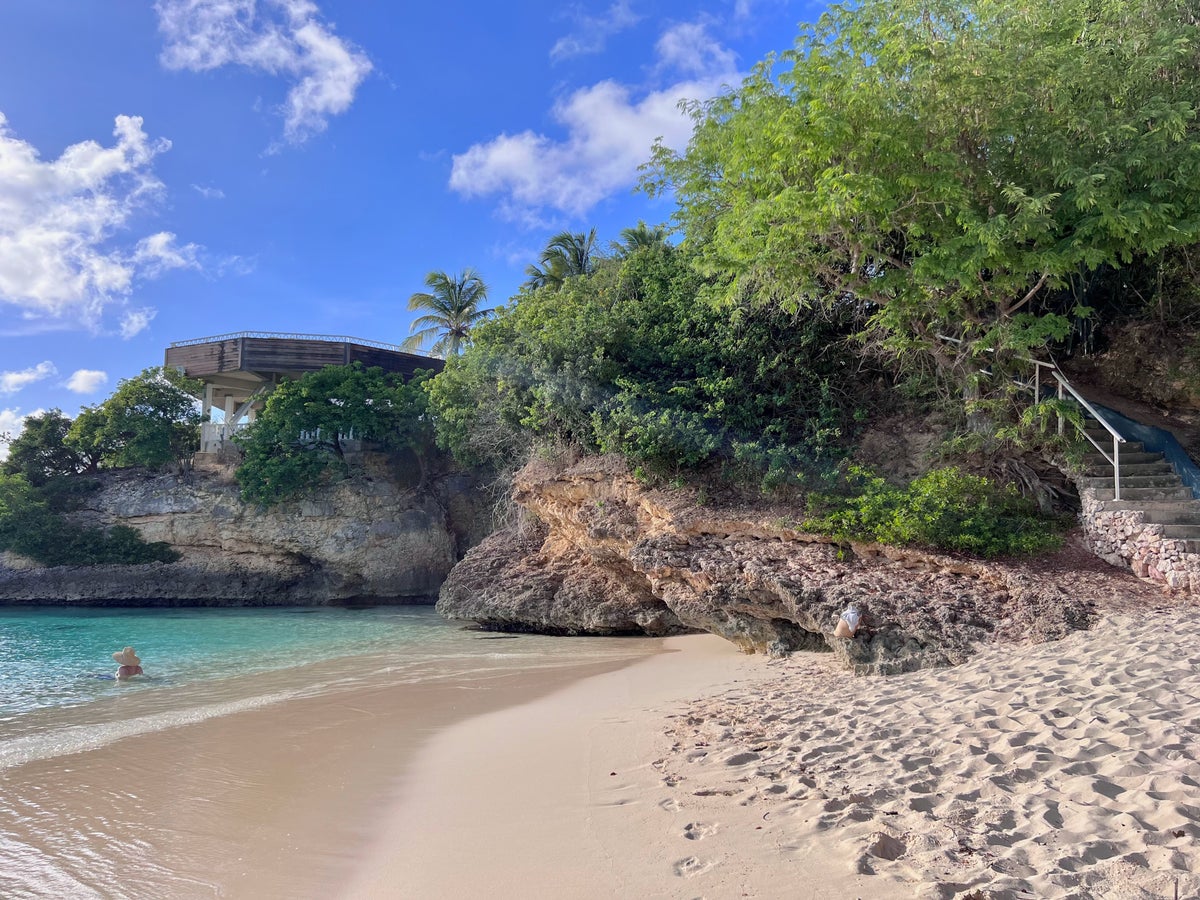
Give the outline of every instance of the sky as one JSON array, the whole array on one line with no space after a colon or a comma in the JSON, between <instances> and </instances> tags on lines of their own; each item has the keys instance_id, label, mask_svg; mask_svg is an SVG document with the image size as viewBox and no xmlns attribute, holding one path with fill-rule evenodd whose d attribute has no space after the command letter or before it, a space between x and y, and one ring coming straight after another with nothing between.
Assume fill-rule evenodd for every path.
<instances>
[{"instance_id":1,"label":"sky","mask_svg":"<svg viewBox=\"0 0 1200 900\"><path fill-rule=\"evenodd\" d=\"M411 331L407 301L431 270L477 269L489 287L489 306L507 302L553 233L596 228L602 246L639 221L666 223L674 205L634 191L655 138L682 150L691 130L678 102L707 99L741 80L767 54L788 49L821 4L780 0L608 0L559 3L452 0L429 4L334 0L5 0L0 5L0 433L16 434L25 416L55 407L70 415L107 397L121 380L160 364L170 342L240 331L344 335L399 344Z\"/></svg>"}]
</instances>

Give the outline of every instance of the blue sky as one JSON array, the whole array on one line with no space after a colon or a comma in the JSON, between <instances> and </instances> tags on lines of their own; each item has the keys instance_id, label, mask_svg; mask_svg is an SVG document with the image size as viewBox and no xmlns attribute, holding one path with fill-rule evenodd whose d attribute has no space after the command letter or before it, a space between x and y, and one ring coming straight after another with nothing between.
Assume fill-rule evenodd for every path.
<instances>
[{"instance_id":1,"label":"blue sky","mask_svg":"<svg viewBox=\"0 0 1200 900\"><path fill-rule=\"evenodd\" d=\"M398 343L409 334L408 299L431 269L477 268L489 286L492 305L507 301L552 233L596 227L603 243L638 221L664 222L672 206L632 192L654 138L682 147L690 129L676 102L712 96L772 51L786 50L820 5L779 0L713 0L695 3L630 0L508 4L453 0L432 4L291 0L7 0L0 7L0 432L14 432L27 414L57 406L70 415L107 397L119 380L160 362L171 341L242 330L342 334Z\"/></svg>"}]
</instances>

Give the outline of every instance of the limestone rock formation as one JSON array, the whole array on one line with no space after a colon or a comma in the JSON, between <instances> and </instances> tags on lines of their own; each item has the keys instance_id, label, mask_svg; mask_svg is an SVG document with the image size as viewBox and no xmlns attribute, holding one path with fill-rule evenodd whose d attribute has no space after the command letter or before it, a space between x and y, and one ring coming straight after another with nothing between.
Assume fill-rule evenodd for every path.
<instances>
[{"instance_id":1,"label":"limestone rock formation","mask_svg":"<svg viewBox=\"0 0 1200 900\"><path fill-rule=\"evenodd\" d=\"M443 612L453 610L452 617L471 620L488 629L563 635L670 635L689 631L665 603L653 594L647 581L627 566L599 564L570 546L543 553L548 529L539 523L523 532L515 527L498 531L466 555L443 588L439 602Z\"/></svg>"},{"instance_id":2,"label":"limestone rock formation","mask_svg":"<svg viewBox=\"0 0 1200 900\"><path fill-rule=\"evenodd\" d=\"M998 639L1039 641L1058 638L1091 622L1095 600L1119 574L1109 571L1097 576L1092 590L1078 590L1079 565L1106 567L1083 552L1069 567L1056 569L1053 561L988 563L941 554L868 545L846 547L789 526L786 509L716 509L698 505L695 492L647 490L615 458L590 458L559 471L545 463L530 464L517 478L514 498L541 524L522 537L511 532L495 535L474 549L449 575L437 607L447 617L476 621L490 628L558 633L658 633L697 628L723 636L749 652L780 654L797 649L831 649L858 673L892 673L963 662L980 645ZM862 613L862 624L852 639L833 636L838 616L851 604Z\"/></svg>"},{"instance_id":3,"label":"limestone rock formation","mask_svg":"<svg viewBox=\"0 0 1200 900\"><path fill-rule=\"evenodd\" d=\"M183 555L179 562L129 566L41 567L8 554L0 557L0 602L255 605L306 604L359 601L429 602L454 564L488 527L482 505L465 476L447 476L426 489L407 484L376 467L322 490L312 498L264 509L243 503L228 472L157 475L128 471L106 473L101 489L87 499L86 508L72 515L90 525L124 524L136 528L147 541L165 541Z\"/></svg>"}]
</instances>

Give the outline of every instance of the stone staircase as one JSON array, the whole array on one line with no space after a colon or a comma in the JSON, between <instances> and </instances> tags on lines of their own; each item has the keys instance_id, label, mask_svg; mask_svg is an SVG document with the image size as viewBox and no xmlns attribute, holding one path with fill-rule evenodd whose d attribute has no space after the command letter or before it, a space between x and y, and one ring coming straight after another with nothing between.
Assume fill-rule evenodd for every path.
<instances>
[{"instance_id":1,"label":"stone staircase","mask_svg":"<svg viewBox=\"0 0 1200 900\"><path fill-rule=\"evenodd\" d=\"M1083 506L1083 525L1094 551L1110 562L1129 566L1138 576L1165 583L1169 587L1200 591L1200 503L1161 453L1147 452L1141 443L1127 442L1120 444L1120 500L1115 499L1112 464L1093 448L1084 458L1084 473L1076 478ZM1089 436L1108 449L1113 438L1101 424L1088 418L1085 429Z\"/></svg>"}]
</instances>

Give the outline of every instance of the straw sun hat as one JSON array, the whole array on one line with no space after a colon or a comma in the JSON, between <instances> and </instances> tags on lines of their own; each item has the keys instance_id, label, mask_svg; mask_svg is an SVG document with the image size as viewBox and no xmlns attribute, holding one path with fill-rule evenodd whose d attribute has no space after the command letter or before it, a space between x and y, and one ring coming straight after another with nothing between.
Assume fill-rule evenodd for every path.
<instances>
[{"instance_id":1,"label":"straw sun hat","mask_svg":"<svg viewBox=\"0 0 1200 900\"><path fill-rule=\"evenodd\" d=\"M132 647L125 647L122 651L112 654L114 660L121 666L140 666L140 660Z\"/></svg>"}]
</instances>

